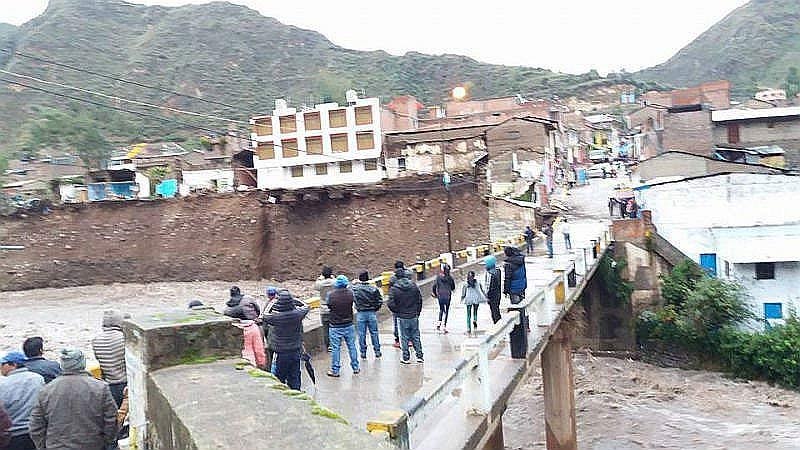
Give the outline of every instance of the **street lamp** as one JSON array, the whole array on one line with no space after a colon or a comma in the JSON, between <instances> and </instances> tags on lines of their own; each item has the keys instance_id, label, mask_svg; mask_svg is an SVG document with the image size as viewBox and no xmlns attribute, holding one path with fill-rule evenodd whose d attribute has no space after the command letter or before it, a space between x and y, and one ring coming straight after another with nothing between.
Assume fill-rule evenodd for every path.
<instances>
[{"instance_id":1,"label":"street lamp","mask_svg":"<svg viewBox=\"0 0 800 450\"><path fill-rule=\"evenodd\" d=\"M465 99L467 95L467 89L463 86L457 86L453 88L451 92L452 98L458 101L461 101Z\"/></svg>"},{"instance_id":2,"label":"street lamp","mask_svg":"<svg viewBox=\"0 0 800 450\"><path fill-rule=\"evenodd\" d=\"M447 197L446 229L448 245L448 252L452 258L453 251L451 229L452 220L450 216L451 210L451 195L450 186L451 180L450 175L447 171L446 162L446 148L447 142L445 138L443 126L444 125L441 121L439 126L441 137L442 169L442 181L446 191ZM463 86L455 86L451 92L451 97L457 101L463 101L467 96L467 89Z\"/></svg>"}]
</instances>

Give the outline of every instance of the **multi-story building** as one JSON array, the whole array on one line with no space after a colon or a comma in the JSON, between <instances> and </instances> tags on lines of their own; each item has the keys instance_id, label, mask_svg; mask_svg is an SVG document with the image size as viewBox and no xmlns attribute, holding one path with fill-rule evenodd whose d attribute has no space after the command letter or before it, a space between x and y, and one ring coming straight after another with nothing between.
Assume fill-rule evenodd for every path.
<instances>
[{"instance_id":1,"label":"multi-story building","mask_svg":"<svg viewBox=\"0 0 800 450\"><path fill-rule=\"evenodd\" d=\"M800 167L800 107L779 107L760 109L730 109L714 111L710 114L713 125L713 141L716 146L750 148L764 146L777 146L784 150L787 167Z\"/></svg>"},{"instance_id":2,"label":"multi-story building","mask_svg":"<svg viewBox=\"0 0 800 450\"><path fill-rule=\"evenodd\" d=\"M276 100L276 107L272 115L252 117L250 121L252 128L251 139L254 153L253 166L257 173L257 187L263 189L294 189L342 184L373 183L382 180L386 174L381 163L381 147L380 104L377 98L358 98L354 91L347 91L348 105L342 107L336 103L319 104L313 109L298 112L295 108L289 108L284 100Z\"/></svg>"}]
</instances>

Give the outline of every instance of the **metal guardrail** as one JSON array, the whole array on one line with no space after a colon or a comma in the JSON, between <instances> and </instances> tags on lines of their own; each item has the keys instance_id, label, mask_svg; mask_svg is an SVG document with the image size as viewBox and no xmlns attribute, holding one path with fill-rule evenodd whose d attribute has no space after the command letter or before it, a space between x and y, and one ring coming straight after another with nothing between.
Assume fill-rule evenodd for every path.
<instances>
[{"instance_id":1,"label":"metal guardrail","mask_svg":"<svg viewBox=\"0 0 800 450\"><path fill-rule=\"evenodd\" d=\"M572 305L566 302L568 290L577 286L575 281L578 276L585 277L609 244L609 233L605 231L587 247L576 249L577 258L566 267L553 271L557 274L541 289L520 303L507 305L507 311L484 337L467 339L462 345L462 357L455 363L446 376L432 385L424 386L399 410L383 412L380 417L367 423L367 429L372 432L378 431L387 433L390 439L401 449L409 449L413 432L431 416L456 390L460 390L466 414L479 415L489 414L494 400L491 393L492 376L489 369L490 353L500 344L504 343L515 326L522 325L522 311L531 325L532 339L524 332L524 340L533 339L535 345L526 349L524 358L530 357L531 351L540 347L541 340L547 337L547 332L541 332L540 327L550 327L560 314Z\"/></svg>"}]
</instances>

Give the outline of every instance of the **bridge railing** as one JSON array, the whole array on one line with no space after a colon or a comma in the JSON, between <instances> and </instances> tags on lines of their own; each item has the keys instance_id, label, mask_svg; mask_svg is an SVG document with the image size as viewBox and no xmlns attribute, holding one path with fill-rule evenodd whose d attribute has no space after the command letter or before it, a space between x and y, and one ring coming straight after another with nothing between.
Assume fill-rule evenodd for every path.
<instances>
[{"instance_id":1,"label":"bridge railing","mask_svg":"<svg viewBox=\"0 0 800 450\"><path fill-rule=\"evenodd\" d=\"M532 351L538 351L542 340L549 337L550 327L562 312L571 305L567 304L569 288L576 288L578 276L585 277L595 265L609 243L610 236L607 231L592 240L588 247L576 248L576 258L567 266L554 270L555 276L535 293L520 303L507 305L507 312L483 337L469 338L461 345L461 358L435 383L424 386L398 410L384 411L376 419L366 423L369 432L385 432L400 449L411 449L411 435L434 414L439 407L459 390L466 415L488 415L491 411L494 400L492 393L492 373L489 369L490 357L498 345L506 343L511 335L512 358L528 358ZM514 348L514 336L511 332L516 327L522 327L521 337L526 341L521 355ZM526 332L529 325L531 332Z\"/></svg>"}]
</instances>

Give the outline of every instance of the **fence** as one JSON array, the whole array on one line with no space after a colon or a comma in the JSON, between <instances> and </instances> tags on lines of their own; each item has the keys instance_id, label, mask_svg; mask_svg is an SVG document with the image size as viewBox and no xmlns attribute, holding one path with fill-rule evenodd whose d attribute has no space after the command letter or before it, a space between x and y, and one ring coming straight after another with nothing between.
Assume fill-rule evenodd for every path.
<instances>
[{"instance_id":1,"label":"fence","mask_svg":"<svg viewBox=\"0 0 800 450\"><path fill-rule=\"evenodd\" d=\"M588 247L576 248L576 258L567 266L554 270L555 276L540 289L518 304L507 305L507 311L486 335L480 338L469 338L462 344L461 357L449 370L446 376L434 384L422 387L401 410L383 412L379 417L367 423L368 432L386 432L390 438L400 449L410 449L413 433L451 396L459 390L466 414L479 415L489 415L495 400L492 395L492 372L490 368L490 356L499 344L503 344L509 334L512 358L531 361L536 358L574 301L576 292L582 290L584 284L591 276L609 243L609 233L605 230L597 239L593 239ZM527 324L532 324L530 333L526 333ZM515 327L523 331L515 336Z\"/></svg>"}]
</instances>

